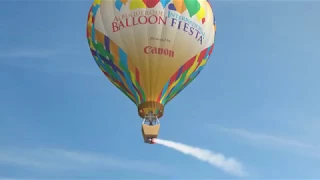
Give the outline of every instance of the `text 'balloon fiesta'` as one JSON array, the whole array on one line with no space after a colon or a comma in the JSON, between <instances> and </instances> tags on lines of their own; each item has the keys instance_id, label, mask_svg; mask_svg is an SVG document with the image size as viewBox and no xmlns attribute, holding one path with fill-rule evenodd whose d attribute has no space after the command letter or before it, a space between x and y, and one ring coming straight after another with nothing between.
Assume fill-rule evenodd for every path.
<instances>
[{"instance_id":1,"label":"text 'balloon fiesta'","mask_svg":"<svg viewBox=\"0 0 320 180\"><path fill-rule=\"evenodd\" d=\"M157 138L160 127L159 120L163 115L164 111L164 106L186 87L189 83L193 81L205 66L213 49L216 29L215 18L210 5L206 0L95 0L90 9L88 17L87 30L87 37L91 52L97 64L107 78L133 102L137 105L139 117L143 118L142 131L145 143L154 143L153 138Z\"/></svg>"}]
</instances>

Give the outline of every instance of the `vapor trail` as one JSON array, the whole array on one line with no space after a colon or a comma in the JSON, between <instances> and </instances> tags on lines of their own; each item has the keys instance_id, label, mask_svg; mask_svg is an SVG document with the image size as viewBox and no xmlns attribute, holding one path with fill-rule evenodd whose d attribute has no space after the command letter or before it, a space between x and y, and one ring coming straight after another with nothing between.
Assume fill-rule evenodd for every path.
<instances>
[{"instance_id":1,"label":"vapor trail","mask_svg":"<svg viewBox=\"0 0 320 180\"><path fill-rule=\"evenodd\" d=\"M181 143L165 140L159 139L155 139L153 140L156 144L160 144L165 146L176 150L185 154L191 155L199 160L206 162L216 167L221 169L226 172L237 176L246 176L246 174L243 168L242 164L233 158L227 158L223 155L219 153L215 153L209 150L199 148L190 146Z\"/></svg>"}]
</instances>

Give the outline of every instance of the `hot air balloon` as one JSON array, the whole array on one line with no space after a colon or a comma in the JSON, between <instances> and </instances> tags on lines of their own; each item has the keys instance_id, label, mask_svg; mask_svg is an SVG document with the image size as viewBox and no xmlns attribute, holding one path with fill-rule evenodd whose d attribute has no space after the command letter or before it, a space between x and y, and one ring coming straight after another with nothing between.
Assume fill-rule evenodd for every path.
<instances>
[{"instance_id":1,"label":"hot air balloon","mask_svg":"<svg viewBox=\"0 0 320 180\"><path fill-rule=\"evenodd\" d=\"M142 132L145 143L153 143L152 139L158 137L160 126L159 119L163 116L165 105L170 101L197 77L206 64L213 50L216 30L215 18L210 5L206 0L94 0L88 15L87 28L87 36L88 42L93 58L105 76L137 106L139 116L143 119L142 126Z\"/></svg>"}]
</instances>

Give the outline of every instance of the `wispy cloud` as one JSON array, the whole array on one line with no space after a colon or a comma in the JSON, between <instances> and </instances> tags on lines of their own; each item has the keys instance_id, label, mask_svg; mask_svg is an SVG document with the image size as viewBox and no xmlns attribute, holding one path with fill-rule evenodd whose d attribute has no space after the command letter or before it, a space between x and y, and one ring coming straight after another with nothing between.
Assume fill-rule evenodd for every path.
<instances>
[{"instance_id":1,"label":"wispy cloud","mask_svg":"<svg viewBox=\"0 0 320 180\"><path fill-rule=\"evenodd\" d=\"M51 56L58 53L58 51L57 50L47 49L19 49L14 51L0 52L0 58L43 58Z\"/></svg>"},{"instance_id":2,"label":"wispy cloud","mask_svg":"<svg viewBox=\"0 0 320 180\"><path fill-rule=\"evenodd\" d=\"M70 151L65 150L61 149L0 149L0 165L8 165L33 169L40 170L41 172L46 171L63 171L67 170L69 172L76 171L77 173L82 172L99 171L104 171L110 169L120 169L133 170L137 171L162 175L169 173L169 169L159 164L151 162L128 160L112 157L105 156L105 155L89 153Z\"/></svg>"},{"instance_id":3,"label":"wispy cloud","mask_svg":"<svg viewBox=\"0 0 320 180\"><path fill-rule=\"evenodd\" d=\"M249 130L234 128L228 128L220 127L219 129L220 131L235 135L239 137L244 138L248 140L250 140L261 143L270 144L278 146L289 146L299 148L315 148L315 146L310 144L305 143L301 141L296 140L282 137L278 136L263 134L264 133L253 132L247 131Z\"/></svg>"},{"instance_id":4,"label":"wispy cloud","mask_svg":"<svg viewBox=\"0 0 320 180\"><path fill-rule=\"evenodd\" d=\"M232 135L237 138L241 138L244 142L249 143L255 146L258 146L263 147L269 149L280 149L289 152L297 153L305 157L320 159L320 146L317 145L319 144L314 144L308 143L302 140L298 140L293 138L289 138L276 135L267 134L258 132L252 132L245 129L235 128L227 128L216 125L215 124L216 129L221 132L231 135Z\"/></svg>"},{"instance_id":5,"label":"wispy cloud","mask_svg":"<svg viewBox=\"0 0 320 180\"><path fill-rule=\"evenodd\" d=\"M0 63L4 64L8 66L12 66L25 69L28 69L39 72L52 73L74 74L79 75L92 76L101 77L102 74L99 69L94 63L93 57L87 56L92 62L92 66L89 67L86 63L79 62L75 55L76 52L68 51L63 50L58 48L54 49L50 49L34 48L29 49L18 49L14 51L0 52ZM87 53L90 54L89 50ZM87 62L86 60L82 62Z\"/></svg>"}]
</instances>

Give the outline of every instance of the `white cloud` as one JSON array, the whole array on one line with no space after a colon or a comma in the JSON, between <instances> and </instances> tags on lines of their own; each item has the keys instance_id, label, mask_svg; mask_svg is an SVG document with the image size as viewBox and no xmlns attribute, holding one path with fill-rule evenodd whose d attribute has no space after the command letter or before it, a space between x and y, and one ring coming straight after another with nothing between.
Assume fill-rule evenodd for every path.
<instances>
[{"instance_id":1,"label":"white cloud","mask_svg":"<svg viewBox=\"0 0 320 180\"><path fill-rule=\"evenodd\" d=\"M227 133L232 134L245 139L250 140L261 143L270 144L278 146L289 146L299 148L315 148L315 146L297 140L276 136L264 134L263 133L251 132L244 129L232 128L228 128L220 127L219 130Z\"/></svg>"},{"instance_id":2,"label":"white cloud","mask_svg":"<svg viewBox=\"0 0 320 180\"><path fill-rule=\"evenodd\" d=\"M100 154L96 154L79 152L70 151L59 149L6 149L0 148L0 165L7 165L20 166L26 168L34 169L42 171L63 171L68 170L68 172L76 171L77 172L87 172L100 170L102 171L110 169L121 169L134 170L142 172L151 173L162 175L169 173L169 169L165 167L155 163L142 161L138 161L128 160L117 158L105 156Z\"/></svg>"}]
</instances>

